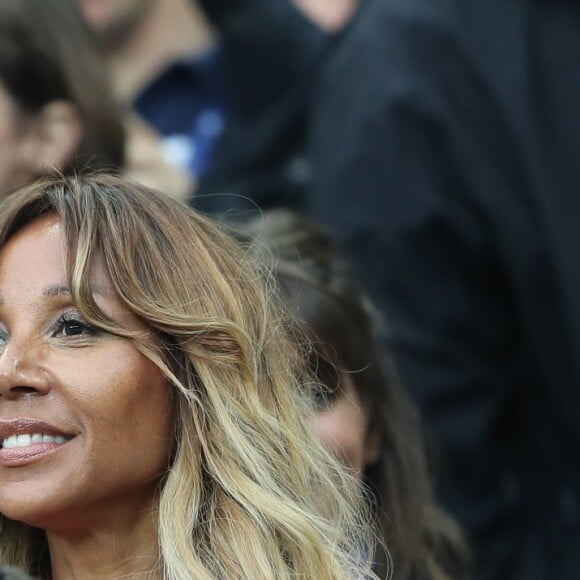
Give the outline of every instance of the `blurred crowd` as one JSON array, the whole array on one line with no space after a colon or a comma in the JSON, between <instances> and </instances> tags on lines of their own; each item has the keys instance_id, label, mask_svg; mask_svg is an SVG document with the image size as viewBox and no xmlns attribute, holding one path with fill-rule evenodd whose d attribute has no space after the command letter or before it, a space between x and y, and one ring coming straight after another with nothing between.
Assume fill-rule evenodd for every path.
<instances>
[{"instance_id":1,"label":"blurred crowd","mask_svg":"<svg viewBox=\"0 0 580 580\"><path fill-rule=\"evenodd\" d=\"M577 580L580 576L580 4L572 0L59 0L1 0L0 9L0 195L47 174L100 170L118 173L175 197L227 224L245 248L273 272L280 300L309 331L316 346L312 365L326 386L313 428L330 449L365 480L374 497L388 553L376 554L377 571L384 575L392 562L394 580Z\"/></svg>"}]
</instances>

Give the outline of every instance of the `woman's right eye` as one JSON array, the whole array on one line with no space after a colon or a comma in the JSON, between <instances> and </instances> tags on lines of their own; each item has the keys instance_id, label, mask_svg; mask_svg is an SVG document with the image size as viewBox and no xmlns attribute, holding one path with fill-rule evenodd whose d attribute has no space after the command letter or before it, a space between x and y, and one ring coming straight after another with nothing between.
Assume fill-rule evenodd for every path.
<instances>
[{"instance_id":1,"label":"woman's right eye","mask_svg":"<svg viewBox=\"0 0 580 580\"><path fill-rule=\"evenodd\" d=\"M0 347L2 347L6 345L8 340L8 333L6 329L0 326Z\"/></svg>"}]
</instances>

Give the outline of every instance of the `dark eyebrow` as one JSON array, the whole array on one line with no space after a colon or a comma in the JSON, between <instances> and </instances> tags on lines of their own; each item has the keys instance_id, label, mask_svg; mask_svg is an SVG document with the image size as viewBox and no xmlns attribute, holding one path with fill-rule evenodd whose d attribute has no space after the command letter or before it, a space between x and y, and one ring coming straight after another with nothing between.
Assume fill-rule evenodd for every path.
<instances>
[{"instance_id":1,"label":"dark eyebrow","mask_svg":"<svg viewBox=\"0 0 580 580\"><path fill-rule=\"evenodd\" d=\"M57 285L52 285L44 289L43 295L47 297L56 297L65 294L70 294L70 290L68 286L64 284L55 284Z\"/></svg>"},{"instance_id":2,"label":"dark eyebrow","mask_svg":"<svg viewBox=\"0 0 580 580\"><path fill-rule=\"evenodd\" d=\"M56 284L45 288L42 294L47 297L56 297L65 294L70 294L70 288L65 284ZM4 295L0 294L0 305L4 305L5 301Z\"/></svg>"},{"instance_id":3,"label":"dark eyebrow","mask_svg":"<svg viewBox=\"0 0 580 580\"><path fill-rule=\"evenodd\" d=\"M46 287L43 292L43 295L47 297L57 297L64 294L70 294L70 289L67 284L56 284ZM94 294L100 295L104 297L109 296L114 293L110 288L91 284L90 287L91 293ZM1 300L1 294L0 297Z\"/></svg>"},{"instance_id":4,"label":"dark eyebrow","mask_svg":"<svg viewBox=\"0 0 580 580\"><path fill-rule=\"evenodd\" d=\"M42 294L47 297L51 298L70 294L70 289L67 284L54 284L44 289ZM104 297L109 296L113 294L112 290L106 287L95 285L90 285L91 293L100 295ZM0 294L0 306L5 304L5 300L4 295Z\"/></svg>"}]
</instances>

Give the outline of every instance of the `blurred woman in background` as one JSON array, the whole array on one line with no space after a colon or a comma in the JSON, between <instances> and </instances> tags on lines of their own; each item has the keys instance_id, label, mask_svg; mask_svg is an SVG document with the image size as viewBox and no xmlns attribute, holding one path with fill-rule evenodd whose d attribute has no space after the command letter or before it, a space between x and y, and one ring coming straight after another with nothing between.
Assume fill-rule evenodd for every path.
<instances>
[{"instance_id":1,"label":"blurred woman in background","mask_svg":"<svg viewBox=\"0 0 580 580\"><path fill-rule=\"evenodd\" d=\"M56 170L65 172L81 167L118 169L124 164L124 132L101 58L92 41L91 34L84 23L74 2L66 0L3 0L0 4L0 151L0 196L36 178Z\"/></svg>"},{"instance_id":2,"label":"blurred woman in background","mask_svg":"<svg viewBox=\"0 0 580 580\"><path fill-rule=\"evenodd\" d=\"M377 507L385 542L391 555L395 580L447 580L467 577L467 551L460 532L455 523L434 504L417 412L403 391L386 357L379 332L379 316L351 275L347 265L337 252L330 237L309 222L290 212L281 210L266 213L241 227L239 237L268 269L273 269L281 300L296 318L296 324L310 336L314 345L310 363L322 386L316 395L318 401L318 412L311 422L311 427L325 445L368 485ZM376 570L382 578L390 565L385 553L377 553Z\"/></svg>"}]
</instances>

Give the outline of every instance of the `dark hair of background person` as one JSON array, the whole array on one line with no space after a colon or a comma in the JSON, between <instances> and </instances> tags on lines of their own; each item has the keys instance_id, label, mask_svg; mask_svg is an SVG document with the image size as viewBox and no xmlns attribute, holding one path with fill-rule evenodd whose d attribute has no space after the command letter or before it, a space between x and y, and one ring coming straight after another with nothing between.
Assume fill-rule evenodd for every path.
<instances>
[{"instance_id":1,"label":"dark hair of background person","mask_svg":"<svg viewBox=\"0 0 580 580\"><path fill-rule=\"evenodd\" d=\"M124 132L120 116L106 74L105 65L79 12L75 2L71 0L1 0L0 5L0 82L16 101L24 114L40 112L43 107L54 101L63 100L71 103L77 108L83 127L83 135L74 159L63 169L65 173L76 168L121 168L124 158Z\"/></svg>"},{"instance_id":2,"label":"dark hair of background person","mask_svg":"<svg viewBox=\"0 0 580 580\"><path fill-rule=\"evenodd\" d=\"M381 451L379 460L366 468L363 477L375 498L383 533L392 559L395 580L444 580L467 577L469 565L468 551L458 526L435 504L424 450L418 413L404 392L389 361L379 331L379 315L351 275L348 266L337 251L330 236L310 222L289 211L276 209L239 226L238 237L273 271L281 298L312 338L314 346L313 366L321 383L329 388L327 404L332 404L333 393L338 392L341 371L351 373L354 384L370 414L370 428L380 431Z\"/></svg>"}]
</instances>

